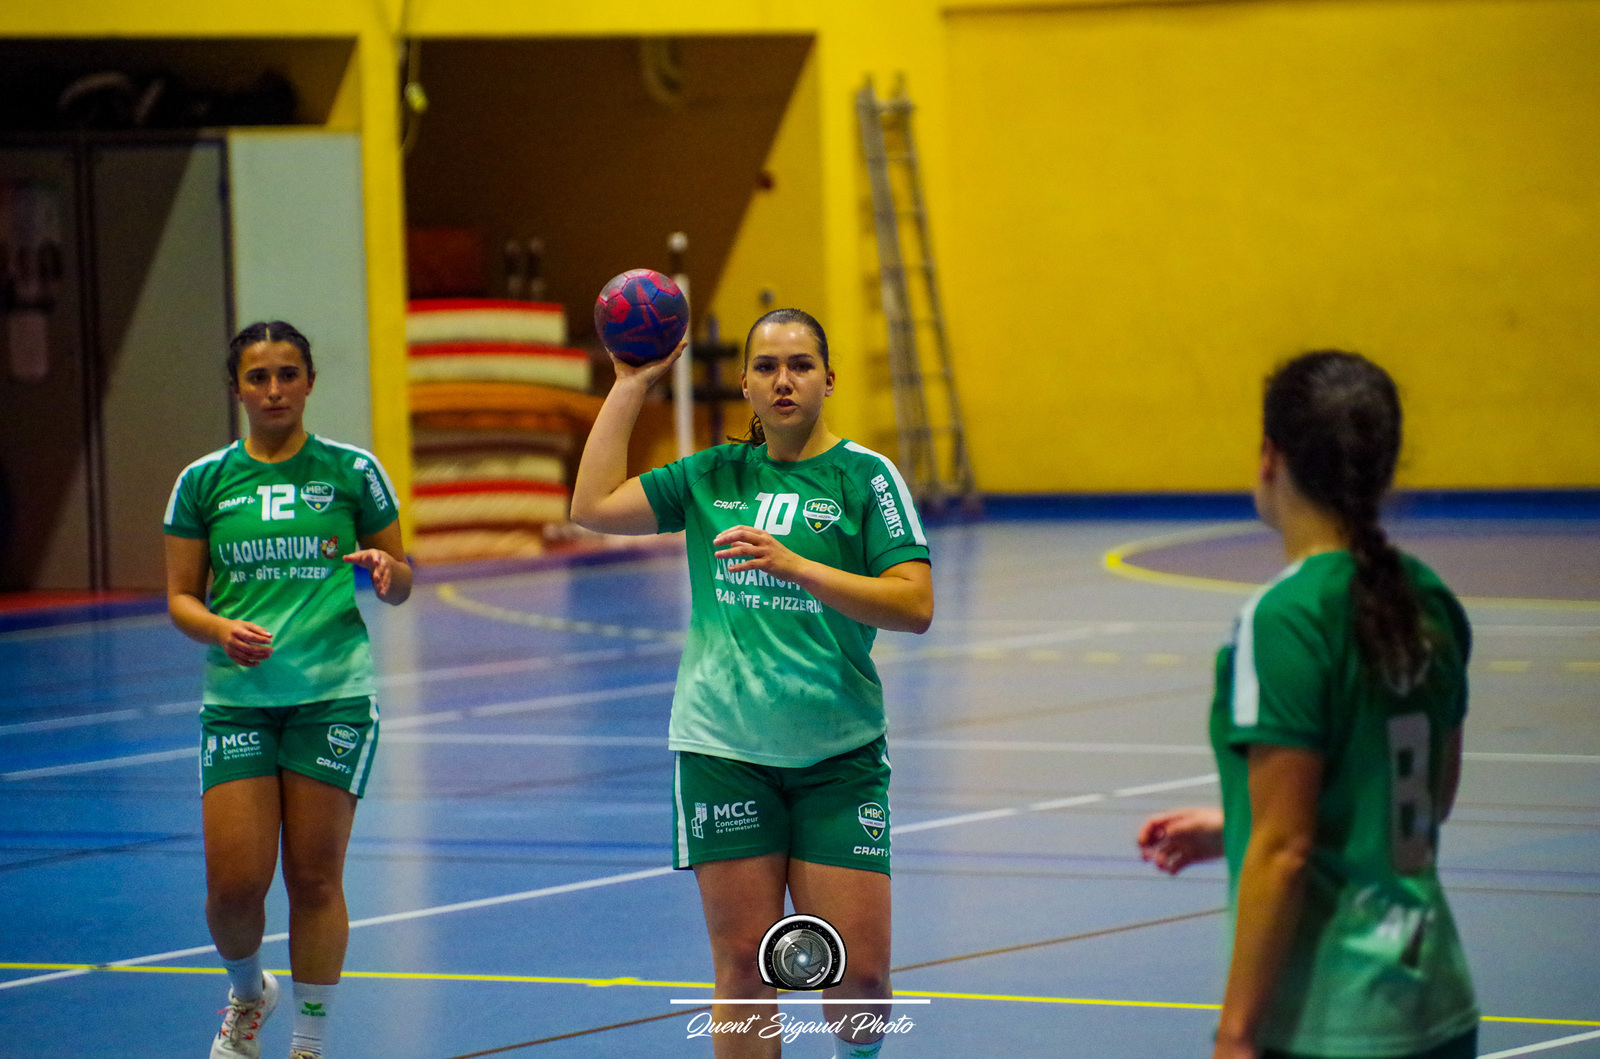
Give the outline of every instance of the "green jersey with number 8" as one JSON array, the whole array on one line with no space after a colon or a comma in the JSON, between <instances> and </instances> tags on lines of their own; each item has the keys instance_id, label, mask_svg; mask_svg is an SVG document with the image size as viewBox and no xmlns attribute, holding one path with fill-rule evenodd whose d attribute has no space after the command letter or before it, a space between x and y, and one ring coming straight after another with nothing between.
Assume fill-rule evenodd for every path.
<instances>
[{"instance_id":1,"label":"green jersey with number 8","mask_svg":"<svg viewBox=\"0 0 1600 1059\"><path fill-rule=\"evenodd\" d=\"M1300 748L1320 754L1325 769L1304 905L1293 945L1256 1043L1295 1054L1348 1057L1402 1055L1427 1050L1473 1029L1478 1013L1461 943L1435 869L1446 741L1465 719L1470 628L1460 604L1432 571L1409 555L1403 558L1432 637L1432 655L1422 684L1404 695L1369 673L1357 642L1350 588L1356 565L1348 551L1315 554L1285 570L1244 605L1232 642L1220 651L1209 733L1219 766L1232 905L1252 825L1246 753L1253 742Z\"/></svg>"},{"instance_id":2,"label":"green jersey with number 8","mask_svg":"<svg viewBox=\"0 0 1600 1059\"><path fill-rule=\"evenodd\" d=\"M179 474L166 510L163 528L168 535L206 540L212 580L209 607L217 615L258 624L273 634L271 657L255 668L237 665L216 645L207 652L204 703L227 706L272 707L372 695L374 687L368 634L354 599L354 569L342 557L358 549L358 539L384 528L397 518L398 505L393 485L375 457L365 450L309 435L299 452L285 462L265 463L248 456L241 440L196 461Z\"/></svg>"},{"instance_id":3,"label":"green jersey with number 8","mask_svg":"<svg viewBox=\"0 0 1600 1059\"><path fill-rule=\"evenodd\" d=\"M729 444L708 449L641 476L642 485L662 533L685 529L693 612L674 697L668 747L781 768L801 768L867 744L885 733L882 687L869 653L877 630L825 606L800 587L757 570L731 571L737 560L716 560L712 540L722 531L742 525L766 531L795 554L850 573L874 578L898 563L928 559L927 541L905 483L889 459L851 441L842 441L816 457L792 462L771 461L765 445Z\"/></svg>"}]
</instances>

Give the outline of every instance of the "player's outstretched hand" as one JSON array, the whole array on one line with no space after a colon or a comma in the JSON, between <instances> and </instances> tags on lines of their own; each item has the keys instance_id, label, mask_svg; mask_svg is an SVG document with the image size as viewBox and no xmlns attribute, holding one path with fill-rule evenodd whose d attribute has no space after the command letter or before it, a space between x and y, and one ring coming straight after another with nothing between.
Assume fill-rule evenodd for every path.
<instances>
[{"instance_id":1,"label":"player's outstretched hand","mask_svg":"<svg viewBox=\"0 0 1600 1059\"><path fill-rule=\"evenodd\" d=\"M394 562L393 557L381 549L368 548L343 556L345 562L363 567L370 572L375 592L381 597L388 593L391 581Z\"/></svg>"},{"instance_id":2,"label":"player's outstretched hand","mask_svg":"<svg viewBox=\"0 0 1600 1059\"><path fill-rule=\"evenodd\" d=\"M684 352L689 342L687 334L669 355L658 360L639 365L630 364L620 360L613 354L612 360L618 382L636 379L648 388L670 371L672 366Z\"/></svg>"},{"instance_id":3,"label":"player's outstretched hand","mask_svg":"<svg viewBox=\"0 0 1600 1059\"><path fill-rule=\"evenodd\" d=\"M1223 855L1223 812L1216 808L1184 808L1155 814L1146 819L1138 832L1137 841L1143 859L1152 863L1159 869L1170 874L1176 874L1190 864L1217 858Z\"/></svg>"},{"instance_id":4,"label":"player's outstretched hand","mask_svg":"<svg viewBox=\"0 0 1600 1059\"><path fill-rule=\"evenodd\" d=\"M218 640L219 644L230 659L241 666L250 667L258 666L272 654L272 634L260 626L244 620L228 620Z\"/></svg>"},{"instance_id":5,"label":"player's outstretched hand","mask_svg":"<svg viewBox=\"0 0 1600 1059\"><path fill-rule=\"evenodd\" d=\"M746 526L737 526L719 533L712 542L714 546L723 549L714 553L717 558L739 560L728 567L730 573L753 569L761 570L778 579L791 582L797 581L802 568L807 561L774 539L769 533Z\"/></svg>"}]
</instances>

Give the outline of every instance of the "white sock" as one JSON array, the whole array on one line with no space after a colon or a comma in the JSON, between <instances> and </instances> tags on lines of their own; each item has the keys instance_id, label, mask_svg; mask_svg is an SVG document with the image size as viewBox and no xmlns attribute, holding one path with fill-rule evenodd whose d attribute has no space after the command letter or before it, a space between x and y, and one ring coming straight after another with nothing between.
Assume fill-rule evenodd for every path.
<instances>
[{"instance_id":1,"label":"white sock","mask_svg":"<svg viewBox=\"0 0 1600 1059\"><path fill-rule=\"evenodd\" d=\"M322 1053L324 1029L332 1004L337 984L315 984L293 981L293 991L295 1018L290 1049L306 1051L320 1057Z\"/></svg>"},{"instance_id":2,"label":"white sock","mask_svg":"<svg viewBox=\"0 0 1600 1059\"><path fill-rule=\"evenodd\" d=\"M852 1043L842 1038L835 1037L835 1059L877 1059L885 1039L881 1036L878 1040L868 1043Z\"/></svg>"},{"instance_id":3,"label":"white sock","mask_svg":"<svg viewBox=\"0 0 1600 1059\"><path fill-rule=\"evenodd\" d=\"M221 960L227 972L232 992L236 998L244 1000L253 1000L262 996L263 982L259 947L255 952L244 958L237 960Z\"/></svg>"}]
</instances>

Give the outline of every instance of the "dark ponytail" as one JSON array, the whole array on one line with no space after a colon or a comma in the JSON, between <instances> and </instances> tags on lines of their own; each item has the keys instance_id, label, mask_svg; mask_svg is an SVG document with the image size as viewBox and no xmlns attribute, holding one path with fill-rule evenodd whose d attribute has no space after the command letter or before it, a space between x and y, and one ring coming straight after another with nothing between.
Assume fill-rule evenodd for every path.
<instances>
[{"instance_id":1,"label":"dark ponytail","mask_svg":"<svg viewBox=\"0 0 1600 1059\"><path fill-rule=\"evenodd\" d=\"M309 340L295 326L283 321L254 322L244 328L230 340L226 368L230 387L238 389L238 372L243 351L260 342L286 342L300 351L308 377L314 377L315 373Z\"/></svg>"},{"instance_id":2,"label":"dark ponytail","mask_svg":"<svg viewBox=\"0 0 1600 1059\"><path fill-rule=\"evenodd\" d=\"M1404 695L1425 677L1432 650L1415 590L1406 574L1399 552L1388 540L1379 522L1381 500L1392 483L1401 443L1402 412L1396 387L1384 369L1357 354L1330 350L1305 353L1280 367L1267 381L1264 409L1264 435L1283 455L1295 483L1308 499L1336 515L1346 532L1356 568L1351 590L1358 642L1368 667Z\"/></svg>"},{"instance_id":3,"label":"dark ponytail","mask_svg":"<svg viewBox=\"0 0 1600 1059\"><path fill-rule=\"evenodd\" d=\"M820 323L811 314L796 308L784 308L770 311L759 318L748 331L743 353L743 368L748 369L752 341L757 329L766 324L800 324L810 332L815 340L825 371L831 370L827 337ZM729 437L730 441L741 442L754 446L761 446L766 440L763 426L757 416L752 415L748 434L744 437Z\"/></svg>"}]
</instances>

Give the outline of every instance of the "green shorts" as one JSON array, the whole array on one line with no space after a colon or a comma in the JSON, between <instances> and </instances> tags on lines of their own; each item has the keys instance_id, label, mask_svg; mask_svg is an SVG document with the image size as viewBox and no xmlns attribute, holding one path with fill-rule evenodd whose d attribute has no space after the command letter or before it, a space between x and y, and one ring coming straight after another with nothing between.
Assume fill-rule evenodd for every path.
<instances>
[{"instance_id":1,"label":"green shorts","mask_svg":"<svg viewBox=\"0 0 1600 1059\"><path fill-rule=\"evenodd\" d=\"M684 869L703 862L779 853L809 862L890 873L890 850L888 789L891 769L883 736L869 744L803 768L780 768L690 752L678 752L674 775L674 867Z\"/></svg>"},{"instance_id":2,"label":"green shorts","mask_svg":"<svg viewBox=\"0 0 1600 1059\"><path fill-rule=\"evenodd\" d=\"M374 696L360 696L291 706L259 708L205 704L201 712L200 778L203 792L220 783L247 778L277 775L284 768L360 795L364 793L378 740L379 715Z\"/></svg>"}]
</instances>

